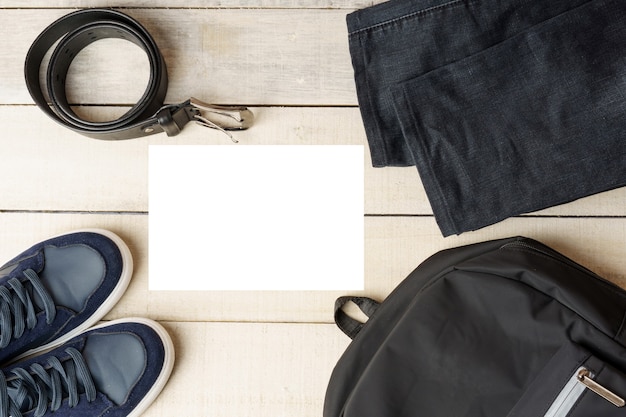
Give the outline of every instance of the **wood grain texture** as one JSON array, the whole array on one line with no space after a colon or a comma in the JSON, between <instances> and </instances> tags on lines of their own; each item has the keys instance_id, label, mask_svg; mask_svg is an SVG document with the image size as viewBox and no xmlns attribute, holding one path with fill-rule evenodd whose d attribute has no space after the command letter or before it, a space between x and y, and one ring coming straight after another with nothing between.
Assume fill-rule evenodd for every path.
<instances>
[{"instance_id":1,"label":"wood grain texture","mask_svg":"<svg viewBox=\"0 0 626 417\"><path fill-rule=\"evenodd\" d=\"M57 125L34 106L23 81L23 62L32 41L51 21L87 4L78 0L0 0L0 23L5 41L0 68L0 150L4 156L0 184L0 264L42 239L82 227L111 229L128 243L136 265L128 291L105 319L141 316L161 321L174 339L177 360L171 380L145 417L193 416L232 417L321 416L324 393L330 372L349 341L333 324L333 304L336 297L347 293L334 291L298 292L148 292L149 223L148 146L164 144L222 146L270 145L367 145L356 97L344 17L353 10L382 2L378 0L141 0L88 2L90 7L117 7L140 21L154 37L167 61L170 83L166 102L180 102L192 96L211 103L251 105L257 121L251 130L235 133L241 143L234 145L221 133L190 124L177 138L161 135L130 141L109 142L88 139ZM485 240L520 235L538 239L618 285L626 289L626 187L531 214L509 219L478 231L442 238L415 168L372 168L368 151L365 155L365 291L352 294L384 299L420 262L439 250ZM80 54L72 65L68 94L78 113L89 120L110 120L122 114L143 91L148 71L144 55L132 45L103 41ZM198 259L175 260L198 263L198 274L204 274Z\"/></svg>"},{"instance_id":2,"label":"wood grain texture","mask_svg":"<svg viewBox=\"0 0 626 417\"><path fill-rule=\"evenodd\" d=\"M165 322L164 325L173 338L177 357L175 368L167 386L144 416L153 417L168 417L174 415L224 417L270 417L283 416L318 417L322 415L323 398L333 366L349 342L348 338L337 330L334 325L302 324L208 323Z\"/></svg>"},{"instance_id":3,"label":"wood grain texture","mask_svg":"<svg viewBox=\"0 0 626 417\"><path fill-rule=\"evenodd\" d=\"M97 2L90 2L89 7L134 8L146 8L167 9L180 8L184 9L197 8L209 9L222 8L252 8L307 9L358 9L384 2L385 0L258 0L253 2L244 0L128 0L124 1L116 0L101 0ZM5 8L49 8L86 7L87 3L83 0L3 0L0 4L0 9Z\"/></svg>"},{"instance_id":4,"label":"wood grain texture","mask_svg":"<svg viewBox=\"0 0 626 417\"><path fill-rule=\"evenodd\" d=\"M356 105L356 98L345 23L346 11L329 9L275 9L124 9L125 13L138 20L154 38L166 61L169 76L168 103L181 102L192 96L211 102L226 104L301 105ZM13 57L0 66L0 104L31 104L32 100L24 87L23 74L24 59L31 44L43 29L58 18L72 11L71 9L47 9L34 11L30 9L7 9L0 12L0 24L5 35L6 55ZM92 66L100 66L105 69L116 68L107 64L120 58L114 47L104 56L97 55L98 59L85 58L72 63L77 76L72 79L71 88L83 92L89 91L92 85ZM146 73L138 70L111 80L110 87L122 93L117 98L119 104L134 104L135 88L127 88L136 84L145 85ZM124 54L124 58L136 59ZM132 92L125 96L126 89Z\"/></svg>"},{"instance_id":5,"label":"wood grain texture","mask_svg":"<svg viewBox=\"0 0 626 417\"><path fill-rule=\"evenodd\" d=\"M0 210L112 211L145 213L148 209L148 146L164 144L232 146L230 139L221 133L191 124L178 136L170 138L163 134L136 140L110 142L90 139L69 131L51 120L34 106L0 106L0 120L4 133L0 139L0 145L12 156L3 162L4 178L0 183L0 195L11 196L0 200ZM367 148L365 135L358 108L306 107L253 107L256 119L254 127L246 131L235 133L241 145L311 145L320 144L363 145ZM364 161L365 175L365 214L432 215L431 208L415 168L372 168L369 152L365 151ZM543 216L626 216L626 188L620 188L532 214ZM79 110L87 118L112 118L121 110L109 107L87 107Z\"/></svg>"},{"instance_id":6,"label":"wood grain texture","mask_svg":"<svg viewBox=\"0 0 626 417\"><path fill-rule=\"evenodd\" d=\"M277 291L255 292L248 291L214 292L186 291L182 292L148 291L149 272L148 267L148 216L132 214L16 213L0 213L0 228L3 232L3 240L0 244L0 259L7 260L38 241L67 231L84 228L104 228L119 234L128 244L133 255L135 268L133 278L125 295L106 318L111 319L129 316L147 316L158 320L175 321L268 322L333 323L333 300L346 292L330 291L311 291L307 292ZM626 288L626 263L623 240L626 235L626 223L621 219L569 218L513 218L479 231L443 239L432 217L401 217L366 217L365 222L365 292L351 292L357 295L364 294L382 300L421 262L438 250L481 241L521 235L537 239L553 247L609 280ZM202 274L201 260L187 259L179 262L198 262L197 275L208 280L216 278ZM241 253L242 262L246 260L246 253ZM269 271L258 271L261 276ZM299 271L293 271L296 280ZM202 262L211 262L209 257Z\"/></svg>"}]
</instances>

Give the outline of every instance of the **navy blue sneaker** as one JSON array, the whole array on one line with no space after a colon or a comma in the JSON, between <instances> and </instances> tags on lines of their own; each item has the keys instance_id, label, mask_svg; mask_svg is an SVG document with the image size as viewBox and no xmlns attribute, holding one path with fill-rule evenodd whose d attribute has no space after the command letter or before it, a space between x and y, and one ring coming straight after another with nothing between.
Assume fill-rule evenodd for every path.
<instances>
[{"instance_id":1,"label":"navy blue sneaker","mask_svg":"<svg viewBox=\"0 0 626 417\"><path fill-rule=\"evenodd\" d=\"M0 268L0 365L40 352L68 340L98 322L118 301L126 289L132 274L133 264L131 254L125 243L114 233L98 229L73 232L49 239L33 246Z\"/></svg>"},{"instance_id":2,"label":"navy blue sneaker","mask_svg":"<svg viewBox=\"0 0 626 417\"><path fill-rule=\"evenodd\" d=\"M92 328L50 351L26 359L3 369L0 373L0 417L102 417L137 417L146 410L162 390L170 376L174 361L174 351L172 341L164 328L153 320L132 318L114 321Z\"/></svg>"}]
</instances>

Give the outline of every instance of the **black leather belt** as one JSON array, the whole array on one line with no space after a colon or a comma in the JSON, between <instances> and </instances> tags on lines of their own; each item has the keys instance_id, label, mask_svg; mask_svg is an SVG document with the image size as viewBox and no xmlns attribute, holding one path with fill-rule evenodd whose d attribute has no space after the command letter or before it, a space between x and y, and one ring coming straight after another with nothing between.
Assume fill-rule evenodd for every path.
<instances>
[{"instance_id":1,"label":"black leather belt","mask_svg":"<svg viewBox=\"0 0 626 417\"><path fill-rule=\"evenodd\" d=\"M196 121L202 125L224 131L246 129L252 124L253 114L246 107L212 106L193 98L180 104L170 105L163 104L168 84L166 64L153 38L137 21L122 13L107 9L87 9L77 11L60 18L44 30L32 44L25 61L25 78L28 89L37 106L53 119L64 126L88 137L109 140L118 140L136 138L163 132L170 136L177 135L189 121ZM113 121L101 122L86 121L76 115L67 100L65 81L68 70L73 59L83 48L96 41L105 38L116 38L128 40L139 46L148 56L150 67L149 81L141 100L121 117ZM45 97L39 75L44 56L58 40L47 67L46 85L49 101Z\"/></svg>"}]
</instances>

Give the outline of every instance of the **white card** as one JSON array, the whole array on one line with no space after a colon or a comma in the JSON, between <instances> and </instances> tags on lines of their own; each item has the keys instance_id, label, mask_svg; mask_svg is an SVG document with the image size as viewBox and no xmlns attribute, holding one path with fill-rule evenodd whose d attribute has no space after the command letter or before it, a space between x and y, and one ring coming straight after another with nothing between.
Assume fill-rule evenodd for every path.
<instances>
[{"instance_id":1,"label":"white card","mask_svg":"<svg viewBox=\"0 0 626 417\"><path fill-rule=\"evenodd\" d=\"M364 283L364 147L336 145L322 146L289 145L285 146L253 146L247 145L219 146L149 145L149 290L363 290Z\"/></svg>"}]
</instances>

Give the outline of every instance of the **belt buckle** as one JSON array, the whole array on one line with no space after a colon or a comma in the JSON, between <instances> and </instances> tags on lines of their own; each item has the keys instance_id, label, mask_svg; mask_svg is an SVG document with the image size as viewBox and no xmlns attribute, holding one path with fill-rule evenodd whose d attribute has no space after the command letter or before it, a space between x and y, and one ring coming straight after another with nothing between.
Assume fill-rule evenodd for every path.
<instances>
[{"instance_id":1,"label":"belt buckle","mask_svg":"<svg viewBox=\"0 0 626 417\"><path fill-rule=\"evenodd\" d=\"M239 143L230 132L234 130L244 130L252 126L254 119L254 114L247 107L241 106L228 106L208 104L192 96L189 100L193 114L193 119L200 125L209 128L218 130L226 134L235 143Z\"/></svg>"}]
</instances>

